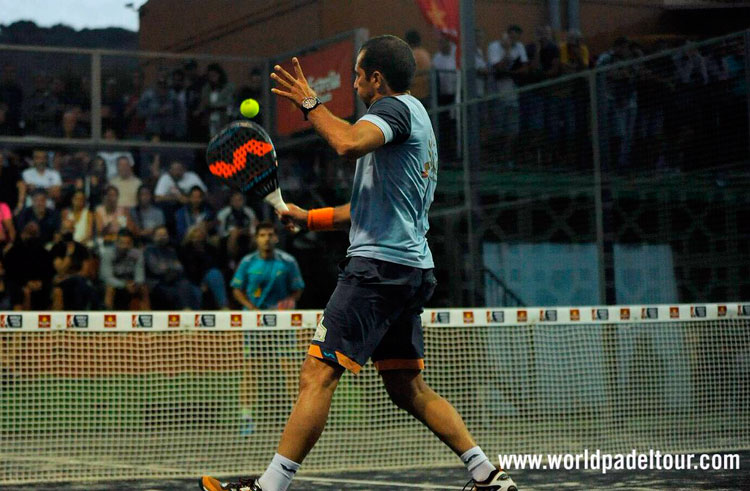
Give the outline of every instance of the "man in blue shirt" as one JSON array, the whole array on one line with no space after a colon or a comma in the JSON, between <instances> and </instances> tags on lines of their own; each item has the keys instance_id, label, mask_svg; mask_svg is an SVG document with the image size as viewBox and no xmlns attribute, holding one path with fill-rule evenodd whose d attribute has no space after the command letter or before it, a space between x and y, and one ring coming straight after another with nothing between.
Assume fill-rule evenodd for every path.
<instances>
[{"instance_id":1,"label":"man in blue shirt","mask_svg":"<svg viewBox=\"0 0 750 491\"><path fill-rule=\"evenodd\" d=\"M271 77L277 84L272 92L295 103L317 131L339 155L357 160L351 203L341 206L307 211L290 204L290 210L281 214L283 219L316 230L349 229L350 246L339 273L337 285L319 323L301 371L299 396L285 427L275 456L262 476L224 484L206 475L199 482L203 491L286 491L301 463L321 435L338 381L346 369L356 373L371 357L393 402L424 424L462 459L471 476L472 490L518 491L508 474L494 467L473 439L455 408L427 385L422 376L424 350L420 314L436 287L432 256L425 237L429 227L427 217L437 181L438 160L435 139L428 114L419 101L408 93L416 66L410 46L394 36L379 36L364 43L357 58L354 86L369 112L353 125L333 115L318 98L306 80L297 59L293 58L294 76L277 64Z\"/></svg>"},{"instance_id":2,"label":"man in blue shirt","mask_svg":"<svg viewBox=\"0 0 750 491\"><path fill-rule=\"evenodd\" d=\"M285 252L274 248L278 241L274 225L270 222L262 222L256 226L255 238L257 251L244 257L240 263L230 284L233 289L233 297L247 310L284 309L292 309L300 297L305 286L296 259ZM289 331L277 339L277 352L278 358L272 361L264 358L263 353L253 352L253 346L263 341L249 331L244 334L246 364L240 388L240 402L242 410L242 421L241 435L246 436L253 434L255 428L252 410L258 384L254 376L259 372L255 368L264 363L277 363L284 376L288 396L295 393L294 373L299 365L299 359L295 356L299 351L295 332Z\"/></svg>"},{"instance_id":3,"label":"man in blue shirt","mask_svg":"<svg viewBox=\"0 0 750 491\"><path fill-rule=\"evenodd\" d=\"M230 284L233 289L233 297L247 310L280 309L292 309L300 297L305 286L296 259L289 254L275 248L278 238L273 224L269 222L261 222L256 228L255 238L257 246L257 251L246 256L240 263Z\"/></svg>"}]
</instances>

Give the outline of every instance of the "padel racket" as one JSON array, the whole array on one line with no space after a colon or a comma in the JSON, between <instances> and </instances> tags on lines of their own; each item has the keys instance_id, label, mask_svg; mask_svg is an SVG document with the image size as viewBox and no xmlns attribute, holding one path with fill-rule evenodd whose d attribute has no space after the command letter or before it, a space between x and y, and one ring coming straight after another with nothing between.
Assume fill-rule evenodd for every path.
<instances>
[{"instance_id":1,"label":"padel racket","mask_svg":"<svg viewBox=\"0 0 750 491\"><path fill-rule=\"evenodd\" d=\"M282 197L278 184L278 163L274 146L268 133L257 124L249 121L235 121L226 126L209 141L206 153L207 160L210 172L221 180L242 191L262 199L280 211L289 211ZM300 230L295 226L295 232Z\"/></svg>"}]
</instances>

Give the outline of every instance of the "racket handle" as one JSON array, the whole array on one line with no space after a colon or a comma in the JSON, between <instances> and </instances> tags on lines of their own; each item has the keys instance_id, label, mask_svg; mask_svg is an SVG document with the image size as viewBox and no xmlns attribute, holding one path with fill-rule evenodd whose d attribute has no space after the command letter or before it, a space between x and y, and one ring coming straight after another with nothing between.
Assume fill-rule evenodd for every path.
<instances>
[{"instance_id":1,"label":"racket handle","mask_svg":"<svg viewBox=\"0 0 750 491\"><path fill-rule=\"evenodd\" d=\"M264 197L264 201L272 205L276 210L281 211L287 211L289 210L281 195L280 187L276 189ZM294 223L292 231L294 233L298 233L301 229Z\"/></svg>"}]
</instances>

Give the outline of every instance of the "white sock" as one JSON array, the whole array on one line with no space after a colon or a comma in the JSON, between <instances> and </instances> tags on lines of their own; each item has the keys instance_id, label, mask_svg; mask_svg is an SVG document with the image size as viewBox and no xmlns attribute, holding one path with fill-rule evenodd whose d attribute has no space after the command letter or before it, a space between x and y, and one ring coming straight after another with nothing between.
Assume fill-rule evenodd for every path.
<instances>
[{"instance_id":1,"label":"white sock","mask_svg":"<svg viewBox=\"0 0 750 491\"><path fill-rule=\"evenodd\" d=\"M485 481L496 468L494 466L479 446L475 446L464 453L460 457L470 474L472 479L477 482Z\"/></svg>"},{"instance_id":2,"label":"white sock","mask_svg":"<svg viewBox=\"0 0 750 491\"><path fill-rule=\"evenodd\" d=\"M277 453L276 453L263 475L257 480L263 491L286 491L300 466L299 464Z\"/></svg>"}]
</instances>

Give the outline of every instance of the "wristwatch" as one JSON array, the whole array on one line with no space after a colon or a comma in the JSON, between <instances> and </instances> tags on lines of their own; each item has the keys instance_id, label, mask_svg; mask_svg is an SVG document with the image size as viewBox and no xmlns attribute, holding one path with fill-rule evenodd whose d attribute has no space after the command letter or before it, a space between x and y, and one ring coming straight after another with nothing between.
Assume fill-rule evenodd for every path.
<instances>
[{"instance_id":1,"label":"wristwatch","mask_svg":"<svg viewBox=\"0 0 750 491\"><path fill-rule=\"evenodd\" d=\"M320 105L321 101L316 97L305 97L302 101L300 106L304 116L304 120L308 120L308 113Z\"/></svg>"}]
</instances>

